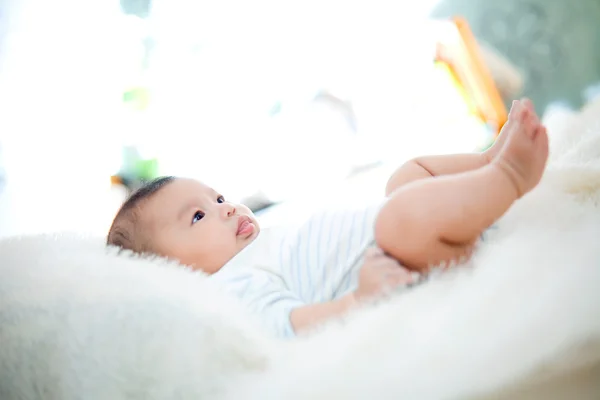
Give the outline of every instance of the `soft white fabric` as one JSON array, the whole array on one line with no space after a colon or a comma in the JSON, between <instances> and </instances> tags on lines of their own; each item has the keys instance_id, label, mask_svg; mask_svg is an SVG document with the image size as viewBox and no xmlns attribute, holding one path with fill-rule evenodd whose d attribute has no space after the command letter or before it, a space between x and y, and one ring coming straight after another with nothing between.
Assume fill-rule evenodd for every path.
<instances>
[{"instance_id":1,"label":"soft white fabric","mask_svg":"<svg viewBox=\"0 0 600 400\"><path fill-rule=\"evenodd\" d=\"M374 226L376 217L383 201L358 206L338 207L336 209L317 212L279 241L270 242L271 265L262 266L254 261L248 266L241 266L234 261L209 278L223 285L224 289L241 300L249 310L259 316L265 327L281 338L290 338L295 336L290 319L290 313L293 309L304 305L330 301L337 299L356 288L358 283L358 272L364 261L364 256L368 247L374 244ZM260 235L252 246L262 246ZM242 255L246 261L250 257Z\"/></svg>"},{"instance_id":2,"label":"soft white fabric","mask_svg":"<svg viewBox=\"0 0 600 400\"><path fill-rule=\"evenodd\" d=\"M113 252L107 252L102 241L71 236L37 236L0 242L0 399L137 399L212 398L241 373L263 369L267 365L269 352L264 337L229 298L223 296L207 283L204 275L161 260L144 260L130 256L118 256Z\"/></svg>"},{"instance_id":3,"label":"soft white fabric","mask_svg":"<svg viewBox=\"0 0 600 400\"><path fill-rule=\"evenodd\" d=\"M600 397L600 218L598 207L600 180L600 131L572 130L573 140L553 141L553 163L541 187L518 203L499 223L499 228L481 247L470 268L462 268L424 284L387 303L357 313L343 323L335 323L312 336L284 343L266 337L248 316L241 314L236 302L216 292L203 275L155 261L105 254L101 242L65 237L33 237L0 242L0 399L27 399L328 399L561 399L596 399Z\"/></svg>"}]
</instances>

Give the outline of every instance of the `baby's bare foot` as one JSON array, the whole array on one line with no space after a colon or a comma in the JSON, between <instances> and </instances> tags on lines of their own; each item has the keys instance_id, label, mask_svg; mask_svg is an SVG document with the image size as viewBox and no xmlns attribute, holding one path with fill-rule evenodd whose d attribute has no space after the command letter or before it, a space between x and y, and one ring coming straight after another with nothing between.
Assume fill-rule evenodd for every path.
<instances>
[{"instance_id":1,"label":"baby's bare foot","mask_svg":"<svg viewBox=\"0 0 600 400\"><path fill-rule=\"evenodd\" d=\"M532 102L528 99L522 99L513 101L508 117L507 121L502 128L493 144L484 154L487 158L488 162L492 162L500 152L504 146L511 132L519 126L519 124L514 122L518 120L524 108L528 109L532 111L534 110Z\"/></svg>"},{"instance_id":2,"label":"baby's bare foot","mask_svg":"<svg viewBox=\"0 0 600 400\"><path fill-rule=\"evenodd\" d=\"M534 188L539 182L543 174L548 156L548 139L546 129L541 124L529 100L514 102L508 120L505 126L507 134L503 145L493 163L502 168L512 181L520 197Z\"/></svg>"}]
</instances>

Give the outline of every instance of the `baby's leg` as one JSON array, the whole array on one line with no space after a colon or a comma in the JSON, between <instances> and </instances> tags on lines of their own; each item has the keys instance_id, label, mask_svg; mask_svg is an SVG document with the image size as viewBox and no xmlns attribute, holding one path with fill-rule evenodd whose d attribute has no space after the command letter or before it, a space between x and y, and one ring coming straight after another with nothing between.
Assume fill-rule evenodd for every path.
<instances>
[{"instance_id":1,"label":"baby's leg","mask_svg":"<svg viewBox=\"0 0 600 400\"><path fill-rule=\"evenodd\" d=\"M376 221L375 233L377 245L411 269L422 270L439 263L457 260L468 255L482 232L506 212L514 201L537 185L543 172L548 154L547 136L532 108L521 102L515 102L506 126L506 142L491 163L479 169L459 174L426 179L409 184L397 190L382 209Z\"/></svg>"}]
</instances>

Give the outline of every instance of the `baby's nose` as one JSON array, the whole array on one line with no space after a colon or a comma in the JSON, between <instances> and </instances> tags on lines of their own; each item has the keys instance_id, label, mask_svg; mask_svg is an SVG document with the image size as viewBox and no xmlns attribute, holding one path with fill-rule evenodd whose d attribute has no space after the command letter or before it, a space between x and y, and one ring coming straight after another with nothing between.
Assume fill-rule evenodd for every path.
<instances>
[{"instance_id":1,"label":"baby's nose","mask_svg":"<svg viewBox=\"0 0 600 400\"><path fill-rule=\"evenodd\" d=\"M222 203L221 206L221 212L223 217L226 218L234 216L236 214L236 210L234 206L230 203Z\"/></svg>"}]
</instances>

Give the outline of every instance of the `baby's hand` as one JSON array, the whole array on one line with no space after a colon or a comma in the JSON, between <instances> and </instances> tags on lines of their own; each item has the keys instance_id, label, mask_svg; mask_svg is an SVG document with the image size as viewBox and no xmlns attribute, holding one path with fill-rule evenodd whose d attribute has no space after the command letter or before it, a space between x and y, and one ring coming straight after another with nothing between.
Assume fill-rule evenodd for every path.
<instances>
[{"instance_id":1,"label":"baby's hand","mask_svg":"<svg viewBox=\"0 0 600 400\"><path fill-rule=\"evenodd\" d=\"M359 282L358 289L353 293L356 300L361 301L387 294L398 286L412 283L413 279L410 271L401 266L398 261L385 255L379 248L374 247L367 250L364 263L359 274Z\"/></svg>"}]
</instances>

